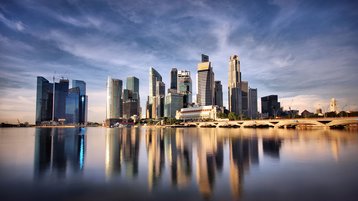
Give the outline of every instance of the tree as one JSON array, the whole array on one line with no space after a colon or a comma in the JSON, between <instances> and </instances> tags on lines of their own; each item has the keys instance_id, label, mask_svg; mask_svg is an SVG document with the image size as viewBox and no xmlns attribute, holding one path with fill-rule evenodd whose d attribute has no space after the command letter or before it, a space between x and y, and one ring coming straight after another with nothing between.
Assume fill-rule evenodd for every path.
<instances>
[{"instance_id":1,"label":"tree","mask_svg":"<svg viewBox=\"0 0 358 201\"><path fill-rule=\"evenodd\" d=\"M237 118L236 114L234 112L230 112L228 115L229 120L236 120Z\"/></svg>"}]
</instances>

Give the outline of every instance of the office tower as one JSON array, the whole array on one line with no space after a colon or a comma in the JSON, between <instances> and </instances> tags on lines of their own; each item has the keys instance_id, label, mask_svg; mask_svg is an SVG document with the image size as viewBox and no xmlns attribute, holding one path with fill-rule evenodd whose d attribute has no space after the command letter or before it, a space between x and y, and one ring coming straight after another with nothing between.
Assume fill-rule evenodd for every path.
<instances>
[{"instance_id":1,"label":"office tower","mask_svg":"<svg viewBox=\"0 0 358 201\"><path fill-rule=\"evenodd\" d=\"M54 115L54 119L55 121L64 120L66 117L66 97L68 93L69 87L69 80L67 79L60 79L59 83L55 83L55 100Z\"/></svg>"},{"instance_id":2,"label":"office tower","mask_svg":"<svg viewBox=\"0 0 358 201\"><path fill-rule=\"evenodd\" d=\"M332 98L330 102L330 112L336 112L337 113L338 112L337 107L337 102L335 98Z\"/></svg>"},{"instance_id":3,"label":"office tower","mask_svg":"<svg viewBox=\"0 0 358 201\"><path fill-rule=\"evenodd\" d=\"M177 90L177 80L178 72L176 68L172 68L171 73L171 80L170 89Z\"/></svg>"},{"instance_id":4,"label":"office tower","mask_svg":"<svg viewBox=\"0 0 358 201\"><path fill-rule=\"evenodd\" d=\"M220 107L223 107L223 94L221 81L215 81L214 99L214 105L216 105Z\"/></svg>"},{"instance_id":5,"label":"office tower","mask_svg":"<svg viewBox=\"0 0 358 201\"><path fill-rule=\"evenodd\" d=\"M184 95L179 93L168 93L165 97L165 101L164 116L166 117L175 118L176 112L176 111L181 109L182 107L183 109L183 102Z\"/></svg>"},{"instance_id":6,"label":"office tower","mask_svg":"<svg viewBox=\"0 0 358 201\"><path fill-rule=\"evenodd\" d=\"M80 89L79 87L76 87L69 89L66 99L66 123L75 124L81 123L80 122L80 99ZM81 97L83 97L82 95Z\"/></svg>"},{"instance_id":7,"label":"office tower","mask_svg":"<svg viewBox=\"0 0 358 201\"><path fill-rule=\"evenodd\" d=\"M146 108L146 117L149 118L156 118L152 116L156 116L156 97L155 99L156 93L156 87L157 81L162 81L162 77L161 76L155 69L151 67L149 73L149 94ZM154 107L154 111L153 109Z\"/></svg>"},{"instance_id":8,"label":"office tower","mask_svg":"<svg viewBox=\"0 0 358 201\"><path fill-rule=\"evenodd\" d=\"M139 103L137 97L137 93L132 91L133 90L125 89L123 91L123 118L129 119L130 118L134 115L139 115L138 106Z\"/></svg>"},{"instance_id":9,"label":"office tower","mask_svg":"<svg viewBox=\"0 0 358 201\"><path fill-rule=\"evenodd\" d=\"M246 81L242 81L241 84L241 101L242 111L242 115L245 115L243 116L248 117L248 95L249 91L248 82Z\"/></svg>"},{"instance_id":10,"label":"office tower","mask_svg":"<svg viewBox=\"0 0 358 201\"><path fill-rule=\"evenodd\" d=\"M229 69L228 88L228 92L229 112L233 112L237 115L241 115L242 113L242 100L241 83L240 62L239 57L236 55L232 55L234 56L230 56L229 65Z\"/></svg>"},{"instance_id":11,"label":"office tower","mask_svg":"<svg viewBox=\"0 0 358 201\"><path fill-rule=\"evenodd\" d=\"M190 71L183 70L179 70L177 74L177 89L178 93L183 94L183 102L182 107L188 107L188 105L192 103L192 80L190 75Z\"/></svg>"},{"instance_id":12,"label":"office tower","mask_svg":"<svg viewBox=\"0 0 358 201\"><path fill-rule=\"evenodd\" d=\"M127 89L126 92L129 97L125 98L124 94L123 97L123 116L126 118L128 118L134 115L136 115L140 116L140 104L139 85L139 79L133 76L131 77L127 77L126 88ZM129 107L130 108L125 108L125 107ZM136 109L135 107L136 105Z\"/></svg>"},{"instance_id":13,"label":"office tower","mask_svg":"<svg viewBox=\"0 0 358 201\"><path fill-rule=\"evenodd\" d=\"M202 54L202 58L201 60L202 62L198 64L197 81L197 85L198 89L197 90L197 104L200 106L212 105L213 104L214 92L214 74L212 66L208 56Z\"/></svg>"},{"instance_id":14,"label":"office tower","mask_svg":"<svg viewBox=\"0 0 358 201\"><path fill-rule=\"evenodd\" d=\"M107 96L106 115L106 119L117 119L121 117L122 93L122 80L116 79L114 79L110 77L108 77L107 84Z\"/></svg>"},{"instance_id":15,"label":"office tower","mask_svg":"<svg viewBox=\"0 0 358 201\"><path fill-rule=\"evenodd\" d=\"M155 117L151 117L154 118L159 118L164 117L164 112L165 94L165 83L161 81L157 81L156 84L156 94L155 98L156 102L156 113Z\"/></svg>"},{"instance_id":16,"label":"office tower","mask_svg":"<svg viewBox=\"0 0 358 201\"><path fill-rule=\"evenodd\" d=\"M80 92L79 109L79 122L77 122L81 124L85 124L87 123L88 109L88 97L86 94L86 84L84 81L80 80L72 80L72 88L74 88L78 87Z\"/></svg>"},{"instance_id":17,"label":"office tower","mask_svg":"<svg viewBox=\"0 0 358 201\"><path fill-rule=\"evenodd\" d=\"M261 110L262 114L268 117L272 118L277 116L280 110L280 102L278 102L278 96L276 95L270 95L261 98Z\"/></svg>"},{"instance_id":18,"label":"office tower","mask_svg":"<svg viewBox=\"0 0 358 201\"><path fill-rule=\"evenodd\" d=\"M50 82L46 79L42 77L38 76L37 78L37 82L36 103L36 125L40 125L42 121L50 121L52 118L53 97L53 84L49 83Z\"/></svg>"},{"instance_id":19,"label":"office tower","mask_svg":"<svg viewBox=\"0 0 358 201\"><path fill-rule=\"evenodd\" d=\"M249 102L248 107L249 105L248 113L248 117L252 119L256 119L257 117L257 112L258 114L257 107L257 89L255 88L249 88Z\"/></svg>"}]
</instances>

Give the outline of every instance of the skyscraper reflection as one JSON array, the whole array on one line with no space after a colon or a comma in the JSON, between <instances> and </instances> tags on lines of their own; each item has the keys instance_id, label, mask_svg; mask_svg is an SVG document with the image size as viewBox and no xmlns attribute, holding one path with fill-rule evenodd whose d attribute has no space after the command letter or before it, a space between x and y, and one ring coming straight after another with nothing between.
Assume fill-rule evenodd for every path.
<instances>
[{"instance_id":1,"label":"skyscraper reflection","mask_svg":"<svg viewBox=\"0 0 358 201\"><path fill-rule=\"evenodd\" d=\"M149 129L147 130L146 131L146 143L148 159L148 186L150 191L152 190L153 186L155 186L158 182L161 176L162 172L164 168L165 157L164 146L164 138L163 129Z\"/></svg>"},{"instance_id":2,"label":"skyscraper reflection","mask_svg":"<svg viewBox=\"0 0 358 201\"><path fill-rule=\"evenodd\" d=\"M258 151L258 140L255 138L248 139L246 138L231 138L230 141L230 180L231 190L234 198L238 198L242 189L241 185L243 178L244 170L249 168L251 164L258 164L259 160Z\"/></svg>"},{"instance_id":3,"label":"skyscraper reflection","mask_svg":"<svg viewBox=\"0 0 358 201\"><path fill-rule=\"evenodd\" d=\"M274 158L280 158L280 152L281 144L282 140L280 139L263 139L262 142L263 147L263 151L265 155L268 155Z\"/></svg>"},{"instance_id":4,"label":"skyscraper reflection","mask_svg":"<svg viewBox=\"0 0 358 201\"><path fill-rule=\"evenodd\" d=\"M43 177L56 175L57 177L61 178L65 177L67 173L75 173L83 170L84 165L85 153L85 136L86 130L82 128L65 129L49 128L37 128L35 131L35 139L34 174L36 178L43 178Z\"/></svg>"},{"instance_id":5,"label":"skyscraper reflection","mask_svg":"<svg viewBox=\"0 0 358 201\"><path fill-rule=\"evenodd\" d=\"M197 181L200 193L202 194L204 198L209 198L211 197L215 180L216 172L218 169L222 169L223 163L223 148L222 143L217 138L216 129L198 129L199 133L198 132L197 151L197 158L196 171Z\"/></svg>"},{"instance_id":6,"label":"skyscraper reflection","mask_svg":"<svg viewBox=\"0 0 358 201\"><path fill-rule=\"evenodd\" d=\"M105 141L106 145L105 152L105 173L107 178L109 178L120 174L121 168L121 156L120 151L121 153L122 135L122 129L114 128L107 128L106 131Z\"/></svg>"},{"instance_id":7,"label":"skyscraper reflection","mask_svg":"<svg viewBox=\"0 0 358 201\"><path fill-rule=\"evenodd\" d=\"M122 136L123 134L122 141L123 145L122 149L122 153L123 159L126 169L126 175L132 177L136 177L138 173L138 169L139 151L140 133L140 129L138 128L131 128L133 129L129 129L123 130Z\"/></svg>"}]
</instances>

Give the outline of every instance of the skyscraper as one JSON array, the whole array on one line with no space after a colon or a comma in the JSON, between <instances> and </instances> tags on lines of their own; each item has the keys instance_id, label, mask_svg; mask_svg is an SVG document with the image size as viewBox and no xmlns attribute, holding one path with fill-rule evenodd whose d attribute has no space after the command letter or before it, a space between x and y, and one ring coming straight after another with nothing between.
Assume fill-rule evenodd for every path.
<instances>
[{"instance_id":1,"label":"skyscraper","mask_svg":"<svg viewBox=\"0 0 358 201\"><path fill-rule=\"evenodd\" d=\"M106 119L117 119L121 117L122 92L122 80L116 79L114 79L110 77L108 77L107 84L107 96L106 115Z\"/></svg>"},{"instance_id":2,"label":"skyscraper","mask_svg":"<svg viewBox=\"0 0 358 201\"><path fill-rule=\"evenodd\" d=\"M175 118L176 112L176 111L181 109L182 107L183 109L183 99L184 95L179 93L169 93L165 96L165 100L164 115L166 117Z\"/></svg>"},{"instance_id":3,"label":"skyscraper","mask_svg":"<svg viewBox=\"0 0 358 201\"><path fill-rule=\"evenodd\" d=\"M160 74L152 67L151 66L149 73L149 94L146 109L146 117L149 118L156 118L152 116L156 116L156 110L157 106L156 105L157 101L156 94L156 89L157 81L162 81L162 78Z\"/></svg>"},{"instance_id":4,"label":"skyscraper","mask_svg":"<svg viewBox=\"0 0 358 201\"><path fill-rule=\"evenodd\" d=\"M236 55L232 55L234 56L230 56L229 64L229 68L228 89L228 93L229 111L234 113L238 115L242 114L242 101L241 82L240 61L238 56Z\"/></svg>"},{"instance_id":5,"label":"skyscraper","mask_svg":"<svg viewBox=\"0 0 358 201\"><path fill-rule=\"evenodd\" d=\"M330 102L330 112L337 112L338 111L337 108L337 102L335 98L332 98Z\"/></svg>"},{"instance_id":6,"label":"skyscraper","mask_svg":"<svg viewBox=\"0 0 358 201\"><path fill-rule=\"evenodd\" d=\"M165 83L161 81L157 81L156 84L156 109L156 113L155 117L153 116L152 118L159 118L164 117L164 113L165 95Z\"/></svg>"},{"instance_id":7,"label":"skyscraper","mask_svg":"<svg viewBox=\"0 0 358 201\"><path fill-rule=\"evenodd\" d=\"M243 116L248 117L248 97L249 99L248 95L249 91L248 82L246 81L242 81L241 84L241 101L242 111L242 115L245 115Z\"/></svg>"},{"instance_id":8,"label":"skyscraper","mask_svg":"<svg viewBox=\"0 0 358 201\"><path fill-rule=\"evenodd\" d=\"M214 105L216 105L220 107L223 107L223 94L221 81L215 81L214 99Z\"/></svg>"},{"instance_id":9,"label":"skyscraper","mask_svg":"<svg viewBox=\"0 0 358 201\"><path fill-rule=\"evenodd\" d=\"M192 80L190 76L190 71L183 70L179 70L177 76L177 92L184 95L183 98L183 102L182 107L188 107L188 105L192 103Z\"/></svg>"},{"instance_id":10,"label":"skyscraper","mask_svg":"<svg viewBox=\"0 0 358 201\"><path fill-rule=\"evenodd\" d=\"M139 93L139 79L137 77L131 76L132 77L127 77L126 82L126 89L130 90L135 93Z\"/></svg>"},{"instance_id":11,"label":"skyscraper","mask_svg":"<svg viewBox=\"0 0 358 201\"><path fill-rule=\"evenodd\" d=\"M280 102L278 102L278 96L276 95L270 95L261 98L261 110L262 114L268 117L273 118L271 117L276 117L278 113L280 110Z\"/></svg>"},{"instance_id":12,"label":"skyscraper","mask_svg":"<svg viewBox=\"0 0 358 201\"><path fill-rule=\"evenodd\" d=\"M212 66L208 56L202 54L202 56L201 63L198 64L197 71L198 69L197 76L197 88L198 86L197 93L197 104L201 106L212 105L214 101L214 74Z\"/></svg>"},{"instance_id":13,"label":"skyscraper","mask_svg":"<svg viewBox=\"0 0 358 201\"><path fill-rule=\"evenodd\" d=\"M123 106L125 105L124 103L128 101L127 105L130 104L131 106L131 111L132 111L130 116L134 115L138 115L139 116L141 112L140 111L140 104L139 85L139 80L137 77L131 76L133 77L127 77L126 88L126 89L130 91L131 92L127 92L131 95L129 99L125 100L123 99ZM128 108L126 111L126 108L123 108L123 112L128 111ZM133 107L136 105L137 108L134 111Z\"/></svg>"},{"instance_id":14,"label":"skyscraper","mask_svg":"<svg viewBox=\"0 0 358 201\"><path fill-rule=\"evenodd\" d=\"M69 80L67 79L60 79L59 83L55 83L55 99L54 116L54 120L57 121L60 119L65 119L66 117L66 98L68 93L69 87Z\"/></svg>"},{"instance_id":15,"label":"skyscraper","mask_svg":"<svg viewBox=\"0 0 358 201\"><path fill-rule=\"evenodd\" d=\"M36 125L40 125L42 121L50 121L52 118L53 95L53 84L49 83L49 81L43 77L38 76L37 78L37 82L36 103Z\"/></svg>"},{"instance_id":16,"label":"skyscraper","mask_svg":"<svg viewBox=\"0 0 358 201\"><path fill-rule=\"evenodd\" d=\"M176 68L172 68L171 72L171 76L170 89L178 90L177 89L177 80L178 72Z\"/></svg>"},{"instance_id":17,"label":"skyscraper","mask_svg":"<svg viewBox=\"0 0 358 201\"><path fill-rule=\"evenodd\" d=\"M255 88L249 88L249 102L248 107L249 105L248 113L248 117L252 119L256 119L257 117L257 112L258 114L257 107L257 89Z\"/></svg>"},{"instance_id":18,"label":"skyscraper","mask_svg":"<svg viewBox=\"0 0 358 201\"><path fill-rule=\"evenodd\" d=\"M76 87L69 89L66 99L66 123L76 124L80 123L80 89L79 87Z\"/></svg>"},{"instance_id":19,"label":"skyscraper","mask_svg":"<svg viewBox=\"0 0 358 201\"><path fill-rule=\"evenodd\" d=\"M81 124L85 124L87 123L88 109L88 97L86 94L86 84L84 81L80 80L72 80L72 88L74 88L78 87L79 89L80 96L79 103L79 122L77 122Z\"/></svg>"}]
</instances>

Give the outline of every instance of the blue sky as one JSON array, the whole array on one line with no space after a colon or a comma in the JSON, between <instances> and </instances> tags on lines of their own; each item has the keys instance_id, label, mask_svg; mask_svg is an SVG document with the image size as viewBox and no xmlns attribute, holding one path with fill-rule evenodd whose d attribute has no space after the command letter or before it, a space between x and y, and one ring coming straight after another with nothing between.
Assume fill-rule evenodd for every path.
<instances>
[{"instance_id":1,"label":"blue sky","mask_svg":"<svg viewBox=\"0 0 358 201\"><path fill-rule=\"evenodd\" d=\"M330 98L337 98L339 109L349 110L358 109L358 81L357 77L358 49L358 3L354 1L308 1L285 0L261 1L227 1L191 0L169 1L132 0L124 1L104 0L80 1L2 0L0 6L0 121L14 122L17 118L21 121L34 122L35 112L36 76L43 76L50 80L55 71L57 77L64 76L70 79L80 79L87 82L87 91L89 98L89 120L101 122L105 118L106 78L110 76L124 80L128 76L136 76L140 79L141 105L144 109L149 88L148 83L149 66L152 66L162 74L165 84L169 87L169 74L172 67L191 71L194 91L196 84L196 67L202 53L209 55L213 65L216 80L222 80L224 92L224 104L227 104L228 59L231 54L238 54L241 60L242 79L249 81L250 88L258 88L259 97L272 94L278 94L283 106L314 111L317 106L327 110Z\"/></svg>"}]
</instances>

